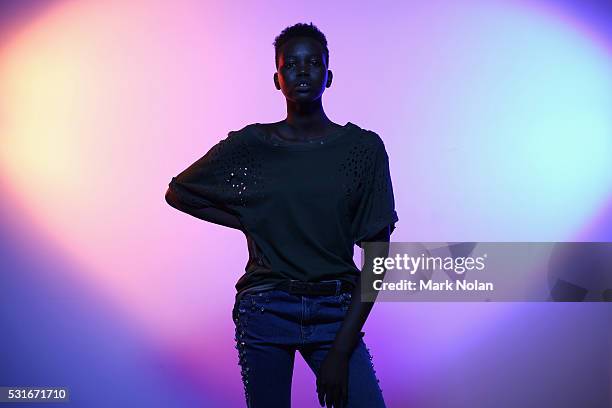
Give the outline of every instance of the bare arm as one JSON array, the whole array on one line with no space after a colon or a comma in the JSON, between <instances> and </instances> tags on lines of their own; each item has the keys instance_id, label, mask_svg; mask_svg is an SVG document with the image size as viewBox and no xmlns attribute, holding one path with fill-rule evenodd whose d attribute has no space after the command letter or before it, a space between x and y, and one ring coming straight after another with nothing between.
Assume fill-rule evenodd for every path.
<instances>
[{"instance_id":1,"label":"bare arm","mask_svg":"<svg viewBox=\"0 0 612 408\"><path fill-rule=\"evenodd\" d=\"M175 193L168 187L165 197L166 202L175 209L193 216L200 219L213 223L231 228L240 230L244 232L243 227L238 217L227 212L214 207L194 208L180 201Z\"/></svg>"},{"instance_id":2,"label":"bare arm","mask_svg":"<svg viewBox=\"0 0 612 408\"><path fill-rule=\"evenodd\" d=\"M356 345L361 330L366 321L375 302L361 302L361 289L362 281L361 277L365 274L372 275L372 262L366 258L362 272L352 293L352 300L342 325L336 336L335 340L332 346L333 350L343 354L350 354ZM368 242L389 242L389 228L388 226L377 233L374 237L364 240ZM374 251L368 251L368 258L377 257L388 257L388 245L381 245L381 248ZM384 273L377 278L378 279L384 279ZM376 298L377 293L373 296Z\"/></svg>"},{"instance_id":3,"label":"bare arm","mask_svg":"<svg viewBox=\"0 0 612 408\"><path fill-rule=\"evenodd\" d=\"M352 293L352 300L343 322L337 333L331 348L322 363L317 380L317 392L320 405L343 407L348 397L348 363L351 355L360 337L360 332L375 302L361 302L361 296L362 278L363 274L372 274L371 257L388 257L389 244L381 246L374 251L368 251L368 257L364 263L364 267ZM369 242L389 242L390 234L389 225L372 237L363 241Z\"/></svg>"}]
</instances>

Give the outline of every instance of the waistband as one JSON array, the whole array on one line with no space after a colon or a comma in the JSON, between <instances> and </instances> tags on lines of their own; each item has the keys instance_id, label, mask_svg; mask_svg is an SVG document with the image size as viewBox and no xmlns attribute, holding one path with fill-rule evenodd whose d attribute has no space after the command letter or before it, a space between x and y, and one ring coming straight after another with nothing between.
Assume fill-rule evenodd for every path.
<instances>
[{"instance_id":1,"label":"waistband","mask_svg":"<svg viewBox=\"0 0 612 408\"><path fill-rule=\"evenodd\" d=\"M272 282L274 283L268 283L256 285L248 288L236 293L235 298L236 302L238 302L245 294L263 292L263 291L272 290L276 289L277 282Z\"/></svg>"},{"instance_id":2,"label":"waistband","mask_svg":"<svg viewBox=\"0 0 612 408\"><path fill-rule=\"evenodd\" d=\"M291 294L300 295L312 295L325 296L338 295L344 292L350 292L353 288L351 284L342 280L334 280L314 282L307 282L296 280L286 280L276 284L276 289L285 291Z\"/></svg>"},{"instance_id":3,"label":"waistband","mask_svg":"<svg viewBox=\"0 0 612 408\"><path fill-rule=\"evenodd\" d=\"M347 292L352 292L354 286L346 281L337 279L333 280L314 282L307 282L296 280L286 280L278 282L268 283L253 286L236 293L235 299L237 303L245 294L253 293L257 293L270 290L282 290L291 294L302 295L327 296L338 295Z\"/></svg>"}]
</instances>

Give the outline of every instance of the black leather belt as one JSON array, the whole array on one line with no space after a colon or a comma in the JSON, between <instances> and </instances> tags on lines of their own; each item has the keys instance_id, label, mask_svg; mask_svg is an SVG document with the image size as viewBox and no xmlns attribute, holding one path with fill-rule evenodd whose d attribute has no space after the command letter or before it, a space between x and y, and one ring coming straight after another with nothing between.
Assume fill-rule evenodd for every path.
<instances>
[{"instance_id":1,"label":"black leather belt","mask_svg":"<svg viewBox=\"0 0 612 408\"><path fill-rule=\"evenodd\" d=\"M340 280L313 282L306 282L295 280L287 280L279 283L276 287L276 289L282 290L294 295L308 295L329 296L352 291L353 285L348 282Z\"/></svg>"}]
</instances>

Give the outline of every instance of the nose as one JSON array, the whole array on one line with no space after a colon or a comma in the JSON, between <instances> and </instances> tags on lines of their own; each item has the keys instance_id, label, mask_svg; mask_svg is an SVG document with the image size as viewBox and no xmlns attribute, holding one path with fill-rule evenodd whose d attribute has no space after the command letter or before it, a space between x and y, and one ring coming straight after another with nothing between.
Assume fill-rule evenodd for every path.
<instances>
[{"instance_id":1,"label":"nose","mask_svg":"<svg viewBox=\"0 0 612 408\"><path fill-rule=\"evenodd\" d=\"M309 72L304 70L300 70L297 75L296 78L299 80L310 80L310 76Z\"/></svg>"},{"instance_id":2,"label":"nose","mask_svg":"<svg viewBox=\"0 0 612 408\"><path fill-rule=\"evenodd\" d=\"M309 71L305 68L309 65L307 64L300 64L299 67L298 72L300 75L307 74L309 75Z\"/></svg>"}]
</instances>

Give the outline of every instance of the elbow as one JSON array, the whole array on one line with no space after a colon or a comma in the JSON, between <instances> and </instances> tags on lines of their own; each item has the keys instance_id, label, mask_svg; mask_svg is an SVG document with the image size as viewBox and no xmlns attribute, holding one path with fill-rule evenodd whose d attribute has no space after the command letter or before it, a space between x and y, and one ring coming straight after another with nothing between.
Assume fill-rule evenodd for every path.
<instances>
[{"instance_id":1,"label":"elbow","mask_svg":"<svg viewBox=\"0 0 612 408\"><path fill-rule=\"evenodd\" d=\"M165 194L165 200L167 204L174 208L178 209L179 205L178 204L178 200L175 193L171 190L173 189L168 188Z\"/></svg>"}]
</instances>

